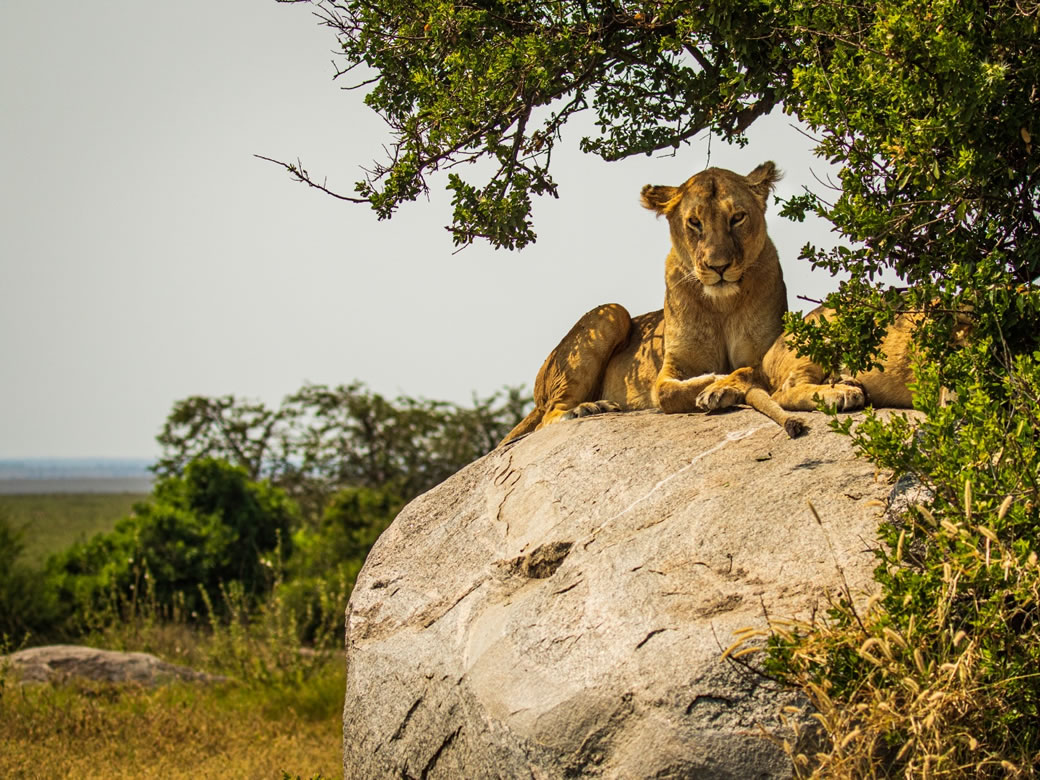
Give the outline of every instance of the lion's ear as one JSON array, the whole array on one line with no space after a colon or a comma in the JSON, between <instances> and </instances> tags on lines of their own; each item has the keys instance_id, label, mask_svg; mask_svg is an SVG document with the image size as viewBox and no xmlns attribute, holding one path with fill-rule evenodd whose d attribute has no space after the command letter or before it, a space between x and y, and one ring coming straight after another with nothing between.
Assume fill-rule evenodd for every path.
<instances>
[{"instance_id":1,"label":"lion's ear","mask_svg":"<svg viewBox=\"0 0 1040 780\"><path fill-rule=\"evenodd\" d=\"M746 178L749 187L759 200L764 209L767 204L768 196L776 184L782 177L782 173L778 171L774 162L768 160L753 170Z\"/></svg>"},{"instance_id":2,"label":"lion's ear","mask_svg":"<svg viewBox=\"0 0 1040 780\"><path fill-rule=\"evenodd\" d=\"M667 214L674 205L675 200L680 188L660 185L645 185L641 192L641 202L644 207L654 211L659 214Z\"/></svg>"}]
</instances>

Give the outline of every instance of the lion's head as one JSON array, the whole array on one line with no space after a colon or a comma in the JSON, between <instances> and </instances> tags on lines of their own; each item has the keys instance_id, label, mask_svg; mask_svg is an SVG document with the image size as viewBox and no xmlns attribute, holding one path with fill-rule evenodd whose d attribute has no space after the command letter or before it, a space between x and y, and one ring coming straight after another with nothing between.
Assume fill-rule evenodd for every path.
<instances>
[{"instance_id":1,"label":"lion's head","mask_svg":"<svg viewBox=\"0 0 1040 780\"><path fill-rule=\"evenodd\" d=\"M758 259L767 241L765 218L767 198L780 175L773 162L765 162L745 177L724 169L710 168L695 175L678 187L649 185L643 188L641 198L645 207L667 217L669 222L675 259L680 265L683 280L699 283L707 296L718 299L728 298L739 291L745 274Z\"/></svg>"}]
</instances>

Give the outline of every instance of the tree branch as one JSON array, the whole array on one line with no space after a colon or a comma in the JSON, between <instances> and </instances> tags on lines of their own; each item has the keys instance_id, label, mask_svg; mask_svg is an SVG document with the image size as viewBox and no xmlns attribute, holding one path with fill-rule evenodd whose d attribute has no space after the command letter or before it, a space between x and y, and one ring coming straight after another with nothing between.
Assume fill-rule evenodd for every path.
<instances>
[{"instance_id":1,"label":"tree branch","mask_svg":"<svg viewBox=\"0 0 1040 780\"><path fill-rule=\"evenodd\" d=\"M327 188L324 184L320 184L311 179L298 159L295 165L287 163L257 154L252 155L259 159L270 162L282 167L295 177L296 180L333 197L341 200L353 203L370 203L369 199L343 195Z\"/></svg>"}]
</instances>

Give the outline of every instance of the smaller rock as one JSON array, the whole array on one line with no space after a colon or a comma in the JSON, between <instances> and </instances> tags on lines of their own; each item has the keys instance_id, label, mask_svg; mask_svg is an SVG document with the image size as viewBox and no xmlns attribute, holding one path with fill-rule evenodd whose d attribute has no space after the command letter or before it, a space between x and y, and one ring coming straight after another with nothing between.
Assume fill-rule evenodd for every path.
<instances>
[{"instance_id":1,"label":"smaller rock","mask_svg":"<svg viewBox=\"0 0 1040 780\"><path fill-rule=\"evenodd\" d=\"M62 682L74 677L109 683L132 683L151 686L178 680L198 682L225 682L228 678L204 673L182 666L168 663L148 653L110 651L75 645L53 645L26 649L0 658L0 669L10 666L22 683Z\"/></svg>"}]
</instances>

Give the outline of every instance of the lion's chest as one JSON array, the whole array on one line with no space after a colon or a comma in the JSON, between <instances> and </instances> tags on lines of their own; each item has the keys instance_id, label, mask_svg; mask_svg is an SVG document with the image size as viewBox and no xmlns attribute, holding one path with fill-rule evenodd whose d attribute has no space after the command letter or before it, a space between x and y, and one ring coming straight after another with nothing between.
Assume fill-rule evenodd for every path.
<instances>
[{"instance_id":1,"label":"lion's chest","mask_svg":"<svg viewBox=\"0 0 1040 780\"><path fill-rule=\"evenodd\" d=\"M748 312L738 310L728 313L687 319L681 323L670 323L674 326L666 329L665 350L671 364L683 375L687 377L708 373L729 373L741 367L757 365L776 336L762 331L757 318L750 317Z\"/></svg>"},{"instance_id":2,"label":"lion's chest","mask_svg":"<svg viewBox=\"0 0 1040 780\"><path fill-rule=\"evenodd\" d=\"M746 320L735 320L731 319L725 323L723 330L723 338L728 366L723 370L730 372L742 367L755 365L760 361L769 344L763 341L761 334Z\"/></svg>"}]
</instances>

